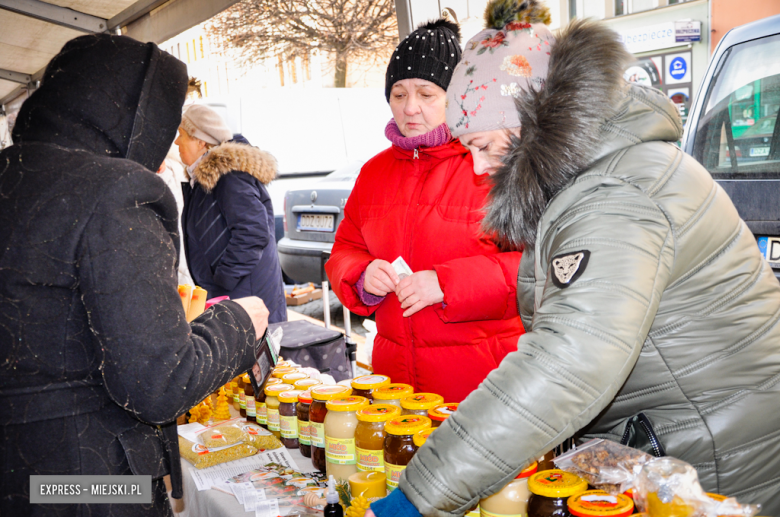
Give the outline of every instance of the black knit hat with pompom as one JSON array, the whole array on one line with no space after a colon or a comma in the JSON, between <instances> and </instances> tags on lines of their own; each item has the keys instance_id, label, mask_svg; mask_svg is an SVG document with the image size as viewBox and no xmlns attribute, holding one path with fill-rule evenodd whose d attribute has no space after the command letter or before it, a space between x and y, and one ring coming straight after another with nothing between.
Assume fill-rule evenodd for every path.
<instances>
[{"instance_id":1,"label":"black knit hat with pompom","mask_svg":"<svg viewBox=\"0 0 780 517\"><path fill-rule=\"evenodd\" d=\"M386 98L389 103L390 93L393 85L400 80L414 78L425 79L437 85L446 90L452 76L453 70L461 58L460 37L460 30L457 24L443 18L423 24L401 41L391 57L386 74Z\"/></svg>"}]
</instances>

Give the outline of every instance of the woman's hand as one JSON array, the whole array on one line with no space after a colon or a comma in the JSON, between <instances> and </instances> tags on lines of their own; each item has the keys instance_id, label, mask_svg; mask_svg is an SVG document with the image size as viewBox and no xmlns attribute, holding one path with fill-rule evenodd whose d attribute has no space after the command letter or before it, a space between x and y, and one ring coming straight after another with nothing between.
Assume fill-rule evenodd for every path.
<instances>
[{"instance_id":1,"label":"woman's hand","mask_svg":"<svg viewBox=\"0 0 780 517\"><path fill-rule=\"evenodd\" d=\"M249 315L252 321L256 335L256 339L260 339L264 334L268 326L268 322L269 312L264 303L261 299L255 296L251 296L233 300L233 301L241 306Z\"/></svg>"},{"instance_id":2,"label":"woman's hand","mask_svg":"<svg viewBox=\"0 0 780 517\"><path fill-rule=\"evenodd\" d=\"M370 263L366 269L363 288L367 293L377 296L385 296L389 293L395 291L400 281L398 276L390 263L380 259L376 259Z\"/></svg>"},{"instance_id":3,"label":"woman's hand","mask_svg":"<svg viewBox=\"0 0 780 517\"><path fill-rule=\"evenodd\" d=\"M416 313L426 307L434 304L443 302L443 292L440 287L437 273L432 270L427 270L414 273L400 281L396 288L396 294L403 309L407 309L403 314L404 317L408 317Z\"/></svg>"},{"instance_id":4,"label":"woman's hand","mask_svg":"<svg viewBox=\"0 0 780 517\"><path fill-rule=\"evenodd\" d=\"M364 517L375 517L375 515L371 509L368 509L364 515Z\"/></svg>"}]
</instances>

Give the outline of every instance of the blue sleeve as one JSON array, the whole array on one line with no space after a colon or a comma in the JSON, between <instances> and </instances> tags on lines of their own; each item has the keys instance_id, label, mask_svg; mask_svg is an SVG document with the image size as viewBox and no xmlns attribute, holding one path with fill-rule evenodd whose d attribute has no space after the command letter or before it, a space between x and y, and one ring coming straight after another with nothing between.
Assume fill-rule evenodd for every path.
<instances>
[{"instance_id":1,"label":"blue sleeve","mask_svg":"<svg viewBox=\"0 0 780 517\"><path fill-rule=\"evenodd\" d=\"M251 273L257 266L270 239L267 213L261 199L261 195L254 178L248 174L241 172L233 172L222 177L214 190L214 195L227 224L231 237L225 251L214 270L214 280L221 286L231 291L243 277Z\"/></svg>"},{"instance_id":2,"label":"blue sleeve","mask_svg":"<svg viewBox=\"0 0 780 517\"><path fill-rule=\"evenodd\" d=\"M401 490L395 489L390 495L371 504L371 509L377 517L423 517L407 498Z\"/></svg>"}]
</instances>

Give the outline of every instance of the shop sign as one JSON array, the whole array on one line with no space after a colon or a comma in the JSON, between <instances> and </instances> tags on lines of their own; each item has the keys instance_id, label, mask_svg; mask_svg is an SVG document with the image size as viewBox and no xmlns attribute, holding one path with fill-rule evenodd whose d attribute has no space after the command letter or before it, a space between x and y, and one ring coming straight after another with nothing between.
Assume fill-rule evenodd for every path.
<instances>
[{"instance_id":1,"label":"shop sign","mask_svg":"<svg viewBox=\"0 0 780 517\"><path fill-rule=\"evenodd\" d=\"M701 21L674 21L675 31L675 40L679 43L696 42L701 41Z\"/></svg>"},{"instance_id":2,"label":"shop sign","mask_svg":"<svg viewBox=\"0 0 780 517\"><path fill-rule=\"evenodd\" d=\"M641 28L617 31L621 40L629 52L636 53L649 51L677 46L675 35L675 26L673 21L661 24L653 25Z\"/></svg>"}]
</instances>

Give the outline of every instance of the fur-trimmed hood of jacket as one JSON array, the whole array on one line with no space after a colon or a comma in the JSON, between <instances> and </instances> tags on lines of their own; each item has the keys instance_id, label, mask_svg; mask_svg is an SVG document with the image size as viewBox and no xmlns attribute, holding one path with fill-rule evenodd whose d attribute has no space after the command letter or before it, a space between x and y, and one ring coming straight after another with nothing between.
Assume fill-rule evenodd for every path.
<instances>
[{"instance_id":1,"label":"fur-trimmed hood of jacket","mask_svg":"<svg viewBox=\"0 0 780 517\"><path fill-rule=\"evenodd\" d=\"M626 83L623 77L624 71L633 58L621 44L616 33L600 22L575 21L558 33L551 51L548 74L543 89L525 91L516 103L521 123L521 138L513 138L503 165L492 178L491 200L482 227L506 248L534 247L538 223L550 200L597 160L622 148L654 140L677 141L682 135L682 123L674 104L659 91Z\"/></svg>"},{"instance_id":2,"label":"fur-trimmed hood of jacket","mask_svg":"<svg viewBox=\"0 0 780 517\"><path fill-rule=\"evenodd\" d=\"M237 143L224 143L216 147L212 148L196 167L192 174L195 180L207 192L211 192L222 176L235 171L245 172L252 176L262 183L267 184L276 178L278 170L277 160L269 153L248 145Z\"/></svg>"}]
</instances>

